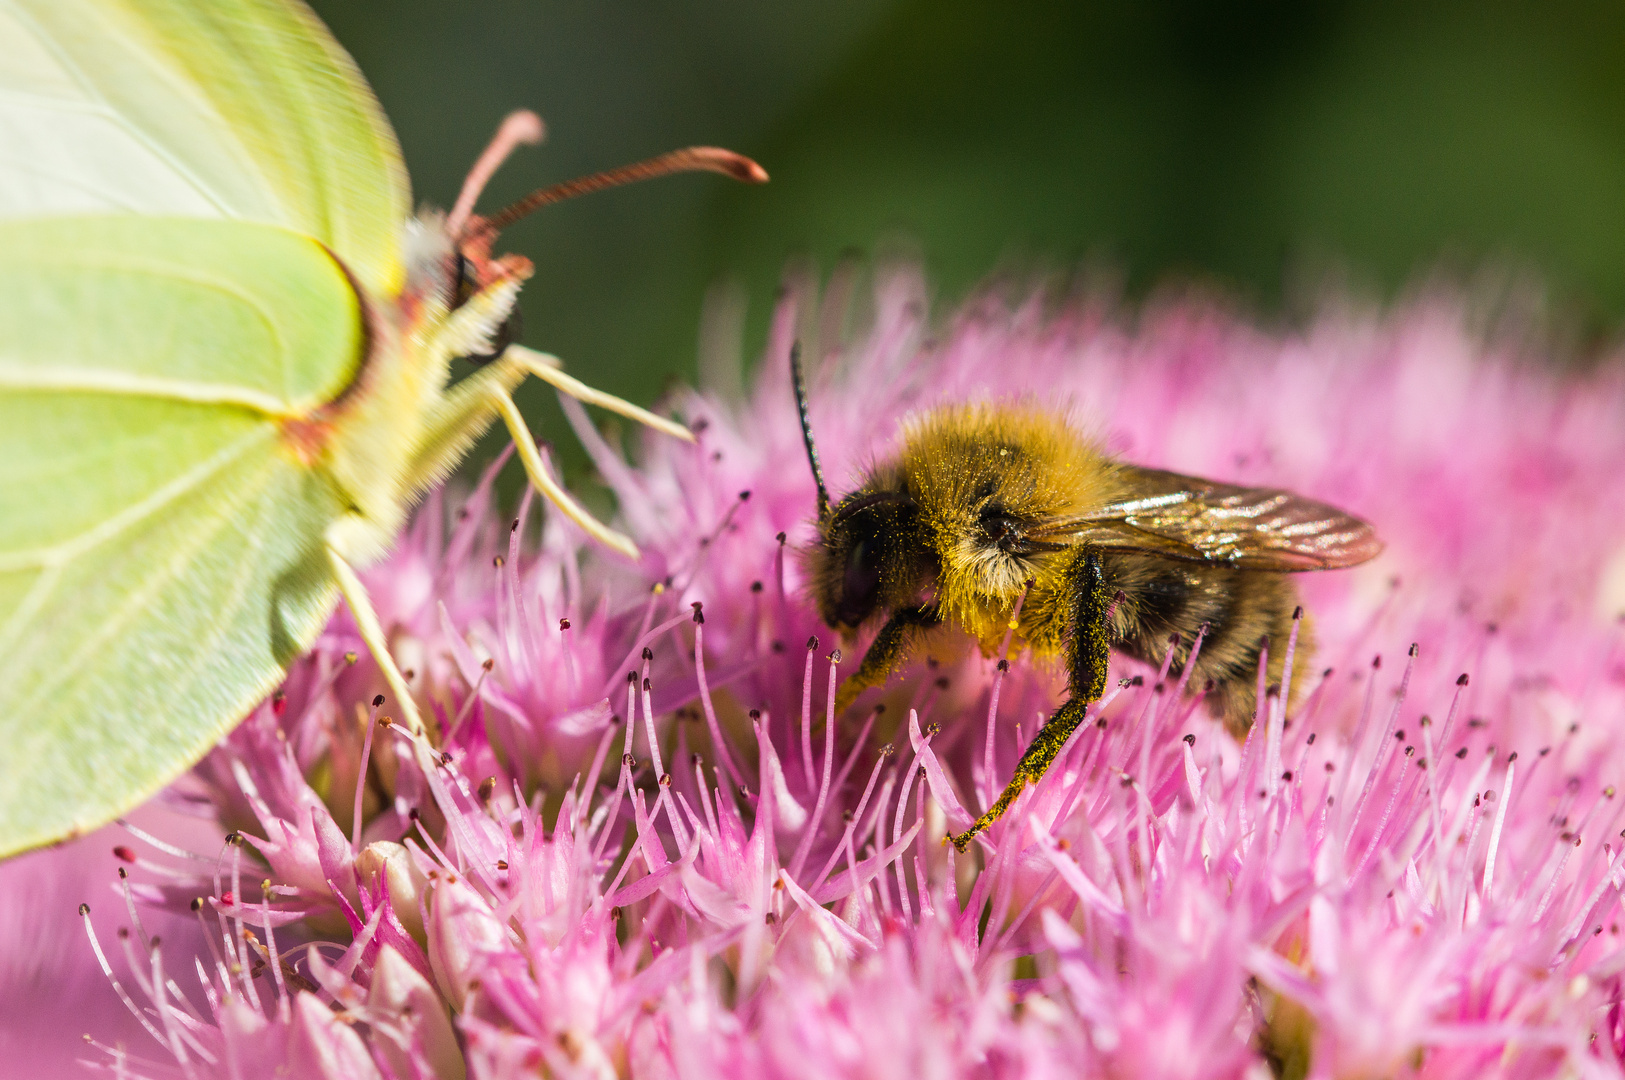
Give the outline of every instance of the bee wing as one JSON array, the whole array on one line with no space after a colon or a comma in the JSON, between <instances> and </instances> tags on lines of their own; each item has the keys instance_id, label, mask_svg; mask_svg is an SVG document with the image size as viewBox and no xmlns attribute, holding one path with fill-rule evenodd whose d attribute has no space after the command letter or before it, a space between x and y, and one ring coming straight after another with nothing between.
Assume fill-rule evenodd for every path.
<instances>
[{"instance_id":1,"label":"bee wing","mask_svg":"<svg viewBox=\"0 0 1625 1080\"><path fill-rule=\"evenodd\" d=\"M1120 476L1134 495L1081 516L1044 523L1027 534L1036 541L1059 540L1196 561L1221 562L1243 568L1283 572L1329 569L1357 565L1377 555L1384 547L1369 523L1326 504L1281 489L1240 487L1166 471L1126 466Z\"/></svg>"}]
</instances>

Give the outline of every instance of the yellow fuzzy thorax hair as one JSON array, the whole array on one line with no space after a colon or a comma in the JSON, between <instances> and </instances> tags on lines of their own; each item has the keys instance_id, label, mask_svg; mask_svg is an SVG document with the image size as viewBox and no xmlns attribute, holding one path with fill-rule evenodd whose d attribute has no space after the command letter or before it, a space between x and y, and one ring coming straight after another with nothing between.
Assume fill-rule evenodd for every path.
<instances>
[{"instance_id":1,"label":"yellow fuzzy thorax hair","mask_svg":"<svg viewBox=\"0 0 1625 1080\"><path fill-rule=\"evenodd\" d=\"M904 420L901 450L891 468L918 504L921 523L941 561L936 593L939 610L992 649L1005 634L1015 602L1032 581L1028 602L1039 605L1063 587L1061 578L1074 552L1066 550L1016 556L988 543L982 516L995 511L1029 522L1076 516L1106 504L1123 493L1116 463L1092 440L1079 433L1060 415L1027 402L944 406ZM1042 633L1021 635L1042 651L1050 651L1059 644ZM1022 631L1039 629L1024 617Z\"/></svg>"}]
</instances>

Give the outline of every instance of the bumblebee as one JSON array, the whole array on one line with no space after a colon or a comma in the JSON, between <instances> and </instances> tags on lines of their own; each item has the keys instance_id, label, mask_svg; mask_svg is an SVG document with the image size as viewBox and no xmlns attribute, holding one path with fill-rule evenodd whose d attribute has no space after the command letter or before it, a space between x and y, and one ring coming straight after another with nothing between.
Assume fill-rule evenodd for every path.
<instances>
[{"instance_id":1,"label":"bumblebee","mask_svg":"<svg viewBox=\"0 0 1625 1080\"><path fill-rule=\"evenodd\" d=\"M1297 589L1287 573L1354 566L1376 556L1383 547L1369 523L1331 506L1280 489L1240 487L1118 461L1056 414L1031 403L947 405L905 420L897 453L870 466L859 488L831 502L808 421L807 401L798 348L791 353L792 375L807 452L818 491L817 541L805 555L811 593L824 622L848 635L885 616L856 672L839 687L838 711L898 668L912 639L942 625L967 630L991 656L1008 632L1036 654L1061 656L1070 696L1034 736L1003 793L965 833L949 838L959 850L1006 811L1027 784L1038 781L1106 685L1109 651L1114 648L1178 675L1191 663L1191 686L1205 687L1214 711L1235 734L1247 730L1256 710L1258 667L1268 639L1286 640L1299 609ZM1268 678L1279 685L1284 661L1280 651L1270 655ZM1306 664L1313 644L1301 633L1297 657Z\"/></svg>"}]
</instances>

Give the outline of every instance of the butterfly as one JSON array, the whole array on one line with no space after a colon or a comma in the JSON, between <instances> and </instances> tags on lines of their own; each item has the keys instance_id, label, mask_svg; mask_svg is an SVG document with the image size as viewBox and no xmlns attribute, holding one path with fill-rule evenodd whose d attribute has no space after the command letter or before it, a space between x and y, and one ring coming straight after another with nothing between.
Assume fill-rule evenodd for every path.
<instances>
[{"instance_id":1,"label":"butterfly","mask_svg":"<svg viewBox=\"0 0 1625 1080\"><path fill-rule=\"evenodd\" d=\"M343 597L412 732L425 729L356 570L384 555L418 496L446 475L496 417L508 426L533 485L602 542L635 558L632 542L590 518L550 476L510 392L530 375L683 438L687 429L570 379L553 358L509 343L510 316L529 261L491 252L499 229L545 203L615 184L676 171L707 170L758 183L767 176L754 162L718 148L692 148L540 191L490 218L472 210L485 181L514 147L541 138L540 120L522 112L505 121L449 213L411 213L408 180L392 128L353 62L309 9L292 0L0 0L0 746L0 857L79 833L120 815L189 767L282 678L286 665L310 644ZM482 358L472 374L452 382L454 360Z\"/></svg>"}]
</instances>

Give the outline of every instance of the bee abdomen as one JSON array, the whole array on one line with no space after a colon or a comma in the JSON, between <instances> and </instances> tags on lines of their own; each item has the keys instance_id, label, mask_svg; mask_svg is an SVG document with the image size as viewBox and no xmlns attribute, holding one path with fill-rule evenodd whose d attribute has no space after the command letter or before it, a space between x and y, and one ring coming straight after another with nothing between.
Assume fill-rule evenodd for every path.
<instances>
[{"instance_id":1,"label":"bee abdomen","mask_svg":"<svg viewBox=\"0 0 1625 1080\"><path fill-rule=\"evenodd\" d=\"M1297 597L1296 587L1287 575L1136 556L1116 556L1107 561L1107 586L1125 593L1112 622L1119 649L1157 666L1166 659L1171 637L1179 637L1169 676L1180 677L1199 633L1203 641L1188 682L1189 690L1206 691L1210 710L1236 734L1249 728L1256 712L1258 667L1267 639L1272 640L1267 679L1269 686L1279 686ZM1311 643L1301 634L1295 669L1308 661Z\"/></svg>"}]
</instances>

